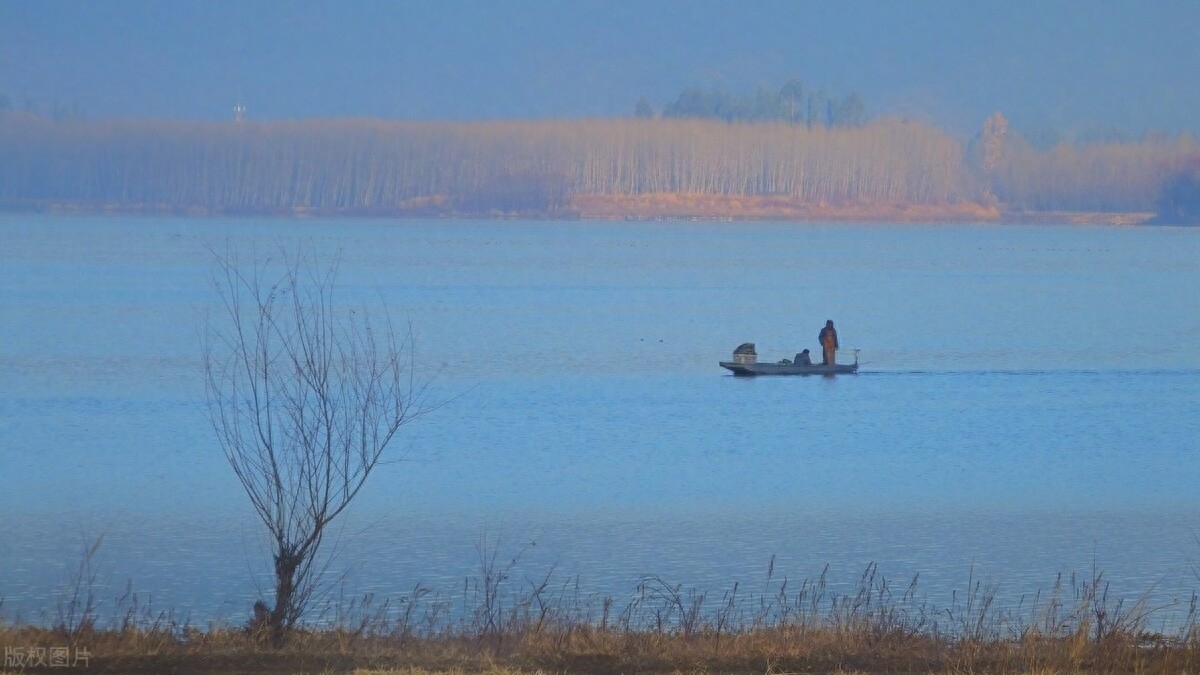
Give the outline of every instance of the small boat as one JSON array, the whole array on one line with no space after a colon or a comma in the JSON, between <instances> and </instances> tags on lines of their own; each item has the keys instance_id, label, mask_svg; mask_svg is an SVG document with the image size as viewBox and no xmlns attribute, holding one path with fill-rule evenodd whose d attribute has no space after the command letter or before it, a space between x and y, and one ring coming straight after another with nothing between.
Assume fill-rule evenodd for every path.
<instances>
[{"instance_id":1,"label":"small boat","mask_svg":"<svg viewBox=\"0 0 1200 675\"><path fill-rule=\"evenodd\" d=\"M721 361L718 365L731 371L738 376L779 375L827 375L856 373L858 369L858 363L825 365L820 364L800 365L789 363L764 363L742 364L731 362Z\"/></svg>"},{"instance_id":2,"label":"small boat","mask_svg":"<svg viewBox=\"0 0 1200 675\"><path fill-rule=\"evenodd\" d=\"M827 375L856 373L858 369L858 349L852 350L854 354L854 364L830 364L832 365L794 363L787 358L775 363L758 363L754 343L744 343L734 350L733 361L720 361L719 365L738 376L779 375Z\"/></svg>"}]
</instances>

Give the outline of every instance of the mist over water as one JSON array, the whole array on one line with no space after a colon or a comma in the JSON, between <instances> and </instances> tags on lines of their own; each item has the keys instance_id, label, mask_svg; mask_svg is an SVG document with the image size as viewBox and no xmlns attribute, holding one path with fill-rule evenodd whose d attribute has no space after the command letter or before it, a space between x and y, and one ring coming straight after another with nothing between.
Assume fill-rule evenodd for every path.
<instances>
[{"instance_id":1,"label":"mist over water","mask_svg":"<svg viewBox=\"0 0 1200 675\"><path fill-rule=\"evenodd\" d=\"M349 590L395 597L419 584L450 591L478 571L480 538L519 558L518 577L576 578L583 592L625 597L647 573L717 594L735 583L766 586L767 566L794 580L818 576L828 562L834 584L852 584L870 561L903 585L916 573L931 600L945 602L973 576L999 583L1004 602L1051 586L1057 573L1103 571L1118 595L1152 594L1173 612L1197 585L1200 457L1200 319L1191 306L1200 289L1200 232L1192 229L1052 226L903 226L695 223L155 219L2 216L0 225L0 476L0 594L6 611L33 620L51 608L88 538L103 534L101 577L116 592L126 583L198 621L244 617L270 565L260 526L219 450L205 414L200 356L203 321L216 300L208 283L213 249L248 256L303 241L341 258L340 297L383 301L415 331L417 366L445 406L405 428L394 446L399 462L380 466L338 529ZM859 347L862 372L852 377L739 379L716 367L740 342L753 341L765 361L816 348L816 333L828 317L838 323L845 360Z\"/></svg>"},{"instance_id":2,"label":"mist over water","mask_svg":"<svg viewBox=\"0 0 1200 675\"><path fill-rule=\"evenodd\" d=\"M231 120L238 105L250 121L325 118L451 120L628 117L641 96L660 112L687 88L753 97L760 88L776 90L791 78L800 78L807 93L860 94L869 114L931 121L969 140L987 116L1001 109L1031 140L1096 130L1198 132L1200 96L1190 75L1200 68L1193 27L1200 21L1200 10L1190 2L1092 4L1083 12L1076 1L952 2L937 0L904 3L763 1L751 4L666 0L634 6L589 0L567 3L534 1L483 7L451 3L311 2L281 18L277 7L181 0L147 9L135 3L80 4L59 0L0 7L0 92L15 111L30 106L45 115L156 119Z\"/></svg>"}]
</instances>

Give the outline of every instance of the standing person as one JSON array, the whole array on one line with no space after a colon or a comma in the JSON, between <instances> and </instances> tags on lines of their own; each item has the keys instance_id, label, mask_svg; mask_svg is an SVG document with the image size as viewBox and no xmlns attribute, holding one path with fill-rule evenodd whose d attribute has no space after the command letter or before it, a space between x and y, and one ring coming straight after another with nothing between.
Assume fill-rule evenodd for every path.
<instances>
[{"instance_id":1,"label":"standing person","mask_svg":"<svg viewBox=\"0 0 1200 675\"><path fill-rule=\"evenodd\" d=\"M835 364L836 352L839 346L837 333L832 320L827 320L825 326L819 333L819 341L823 350L823 360L822 365L831 365Z\"/></svg>"}]
</instances>

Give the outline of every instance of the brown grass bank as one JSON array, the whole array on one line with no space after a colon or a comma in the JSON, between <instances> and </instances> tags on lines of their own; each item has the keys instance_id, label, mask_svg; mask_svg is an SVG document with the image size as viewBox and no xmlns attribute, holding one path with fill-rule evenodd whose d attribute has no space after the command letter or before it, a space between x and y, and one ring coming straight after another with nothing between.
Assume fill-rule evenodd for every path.
<instances>
[{"instance_id":1,"label":"brown grass bank","mask_svg":"<svg viewBox=\"0 0 1200 675\"><path fill-rule=\"evenodd\" d=\"M240 630L183 631L123 629L65 634L59 631L9 627L0 629L0 644L5 645L5 673L93 672L147 674L256 673L735 673L780 675L790 673L1200 673L1200 645L1195 641L1166 640L1160 636L1115 634L1098 641L1086 633L1057 636L1031 634L1019 639L980 640L916 634L899 627L880 631L878 626L814 627L798 625L767 627L726 633L712 626L693 634L644 632L589 626L552 625L482 636L450 635L423 637L366 634L351 627L299 633L281 650L269 650ZM52 648L65 649L67 661L54 664Z\"/></svg>"},{"instance_id":2,"label":"brown grass bank","mask_svg":"<svg viewBox=\"0 0 1200 675\"><path fill-rule=\"evenodd\" d=\"M1035 223L1058 224L1133 225L1145 223L1154 217L1154 212L1099 212L1011 210L1000 206L964 201L930 204L891 202L869 203L814 203L788 196L656 193L637 195L580 195L571 200L571 211L586 219L656 220L661 219L772 220L803 222L847 222L888 224L925 223Z\"/></svg>"},{"instance_id":3,"label":"brown grass bank","mask_svg":"<svg viewBox=\"0 0 1200 675\"><path fill-rule=\"evenodd\" d=\"M555 210L501 211L466 213L456 210L446 197L415 198L388 208L269 208L261 209L178 207L150 204L135 205L104 203L0 203L0 210L54 213L192 216L328 217L401 218L504 218L620 220L650 221L674 220L781 221L811 223L931 224L946 223L1017 223L1103 225L1137 225L1151 221L1154 212L1111 212L1035 211L1013 210L971 202L936 204L887 203L855 204L810 203L792 197L753 195L745 196L692 193L655 193L642 195L583 195L571 198L567 206Z\"/></svg>"},{"instance_id":4,"label":"brown grass bank","mask_svg":"<svg viewBox=\"0 0 1200 675\"><path fill-rule=\"evenodd\" d=\"M0 619L1 673L91 672L145 674L356 673L364 675L446 673L724 673L781 675L785 673L926 673L1035 674L1200 673L1200 597L1173 602L1187 614L1166 629L1145 596L1131 603L1110 597L1102 574L1060 576L1051 589L1018 608L998 608L995 587L973 579L948 607L932 607L920 594L916 577L906 586L893 586L872 563L849 592L834 592L822 576L796 584L769 574L762 592L747 593L737 584L717 596L652 577L644 578L624 605L608 597L579 596L570 581L557 587L549 580L509 586L511 568L485 568L480 577L465 584L461 596L433 593L420 587L397 601L339 600L320 611L309 626L292 632L281 648L271 648L264 632L253 625L212 624L203 629L126 595L108 602L112 618L101 621L85 583L84 603L67 602L46 628Z\"/></svg>"},{"instance_id":5,"label":"brown grass bank","mask_svg":"<svg viewBox=\"0 0 1200 675\"><path fill-rule=\"evenodd\" d=\"M1003 219L1003 212L997 207L968 202L936 204L894 203L854 203L844 204L814 203L787 196L656 193L639 195L581 195L572 199L571 208L583 218L648 220L671 219L785 220L803 222L867 222L890 223L997 222Z\"/></svg>"}]
</instances>

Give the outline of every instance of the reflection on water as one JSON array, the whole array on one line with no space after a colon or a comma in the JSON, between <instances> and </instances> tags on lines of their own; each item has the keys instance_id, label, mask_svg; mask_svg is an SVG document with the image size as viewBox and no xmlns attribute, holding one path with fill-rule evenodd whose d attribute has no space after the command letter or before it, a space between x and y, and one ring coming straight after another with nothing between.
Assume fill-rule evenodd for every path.
<instances>
[{"instance_id":1,"label":"reflection on water","mask_svg":"<svg viewBox=\"0 0 1200 675\"><path fill-rule=\"evenodd\" d=\"M354 592L407 593L417 583L451 590L477 571L480 536L521 557L519 575L575 577L583 590L622 598L648 573L715 593L734 584L762 584L773 557L777 575L812 579L829 562L833 584L852 584L869 561L901 585L917 573L930 600L943 603L972 576L997 582L1007 603L1053 584L1056 573L1102 570L1118 592L1179 608L1195 586L1199 497L1200 315L1183 309L1200 288L1200 231L1168 228L803 226L787 224L146 220L7 217L0 223L0 476L0 592L6 611L33 614L51 606L88 536L105 535L102 575L116 589L126 582L199 621L243 616L267 567L261 532L214 441L204 415L198 336L210 300L208 249L265 250L298 237L343 256L343 296L377 293L414 327L420 364L448 405L406 429L395 448L403 461L380 467L343 524L341 558ZM837 321L844 345L862 348L863 373L853 377L739 379L716 367L739 342L755 341L763 358L787 357L808 346L827 317Z\"/></svg>"}]
</instances>

